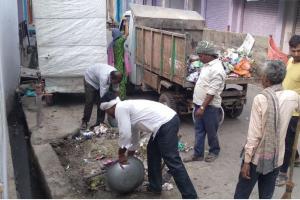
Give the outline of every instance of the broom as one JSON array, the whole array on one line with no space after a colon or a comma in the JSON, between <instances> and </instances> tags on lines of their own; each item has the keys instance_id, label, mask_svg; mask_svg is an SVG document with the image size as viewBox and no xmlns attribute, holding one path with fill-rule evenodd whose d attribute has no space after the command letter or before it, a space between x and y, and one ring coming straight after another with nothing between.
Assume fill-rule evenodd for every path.
<instances>
[{"instance_id":1,"label":"broom","mask_svg":"<svg viewBox=\"0 0 300 200\"><path fill-rule=\"evenodd\" d=\"M294 187L294 184L292 180L293 176L294 163L297 149L298 142L300 129L300 119L297 124L296 133L294 142L292 152L292 156L290 161L290 165L289 176L286 185L286 190L281 199L291 199L292 192Z\"/></svg>"}]
</instances>

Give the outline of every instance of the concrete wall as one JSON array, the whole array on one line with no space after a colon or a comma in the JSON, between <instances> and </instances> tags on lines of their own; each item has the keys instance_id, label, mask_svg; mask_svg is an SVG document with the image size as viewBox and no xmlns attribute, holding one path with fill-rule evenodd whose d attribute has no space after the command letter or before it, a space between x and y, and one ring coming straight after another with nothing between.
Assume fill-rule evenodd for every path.
<instances>
[{"instance_id":1,"label":"concrete wall","mask_svg":"<svg viewBox=\"0 0 300 200\"><path fill-rule=\"evenodd\" d=\"M12 194L11 190L14 186L13 176L12 171L8 170L12 168L11 161L10 147L8 141L8 134L6 113L10 111L12 107L14 93L19 81L20 67L19 51L18 38L18 8L17 1L13 0L1 0L0 3L0 181L4 186L4 192L0 197L7 198L16 198L15 194L16 193Z\"/></svg>"},{"instance_id":2,"label":"concrete wall","mask_svg":"<svg viewBox=\"0 0 300 200\"><path fill-rule=\"evenodd\" d=\"M11 101L16 88L19 82L20 66L19 46L18 31L18 20L17 1L7 0L0 0L0 27L1 25L0 32L0 71L1 69L4 75L2 80L3 82L7 111L9 112L11 108Z\"/></svg>"}]
</instances>

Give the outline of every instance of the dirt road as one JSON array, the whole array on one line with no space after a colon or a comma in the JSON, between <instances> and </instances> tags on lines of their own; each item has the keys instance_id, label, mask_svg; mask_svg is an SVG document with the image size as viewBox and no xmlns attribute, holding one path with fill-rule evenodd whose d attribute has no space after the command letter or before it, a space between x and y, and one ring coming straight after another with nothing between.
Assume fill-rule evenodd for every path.
<instances>
[{"instance_id":1,"label":"dirt road","mask_svg":"<svg viewBox=\"0 0 300 200\"><path fill-rule=\"evenodd\" d=\"M187 163L186 167L193 182L200 198L232 198L238 178L238 175L241 162L239 155L246 138L249 120L250 111L253 98L260 90L258 86L250 85L248 92L248 101L241 116L237 119L230 119L226 118L219 131L219 135L221 150L219 158L214 163L198 162ZM80 120L82 116L83 106L82 100L78 100L68 99L64 97L61 101L58 101L56 105L52 107L47 107L43 108L44 115L43 126L40 130L35 130L34 113L33 109L29 104L24 108L27 119L28 127L32 130L31 142L38 147L56 140L60 138L64 138L80 125ZM100 191L91 193L85 193L84 190L78 191L77 185L84 187L83 183L76 183L76 176L81 176L76 172L71 171L74 167L68 158L74 150L69 146L69 153L63 155L64 159L60 159L62 166L60 169L65 170L66 177L74 176L69 181L72 186L74 194L72 196L79 198L181 198L176 186L173 190L164 192L160 197L147 196L142 192L138 192L128 196L118 196L109 192ZM182 141L193 147L194 139L194 130L191 116L181 117L181 126L180 131L182 135ZM300 190L297 188L300 187L300 168L296 168L294 173L295 177L294 179L296 184L292 198L300 198ZM88 161L84 160L86 156L83 150L74 156L73 160L79 163L82 167ZM130 98L143 98L157 100L157 96L152 94L138 94ZM283 193L285 188L276 188L274 198L280 198ZM258 198L257 186L255 188L251 198ZM54 170L52 166L46 166L44 170ZM182 153L182 158L192 153L192 151L186 153ZM53 181L54 186L57 181L49 176L48 180ZM44 160L39 158L37 154L37 160ZM90 120L92 124L95 119ZM78 148L75 144L73 148ZM114 150L117 150L117 145Z\"/></svg>"}]
</instances>

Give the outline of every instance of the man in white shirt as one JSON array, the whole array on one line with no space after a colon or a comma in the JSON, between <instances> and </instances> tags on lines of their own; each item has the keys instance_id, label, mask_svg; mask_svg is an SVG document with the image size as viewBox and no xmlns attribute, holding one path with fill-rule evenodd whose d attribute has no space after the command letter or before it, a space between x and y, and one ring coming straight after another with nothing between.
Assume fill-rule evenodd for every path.
<instances>
[{"instance_id":1,"label":"man in white shirt","mask_svg":"<svg viewBox=\"0 0 300 200\"><path fill-rule=\"evenodd\" d=\"M105 64L98 64L91 66L86 70L85 75L84 81L85 91L85 103L84 112L82 120L81 129L83 130L87 129L88 123L90 119L95 99L96 99L97 109L97 120L95 126L99 124L104 121L105 116L105 112L101 111L99 107L101 98L108 90L111 90L117 92L119 87L118 86L122 79L122 74L113 67L109 65Z\"/></svg>"},{"instance_id":2,"label":"man in white shirt","mask_svg":"<svg viewBox=\"0 0 300 200\"><path fill-rule=\"evenodd\" d=\"M204 160L205 142L205 138L207 134L209 147L209 152L205 159L206 162L213 162L217 157L219 155L220 149L217 133L219 125L219 115L222 101L221 94L224 88L225 82L226 74L224 70L223 65L219 59L217 54L216 49L213 44L206 41L201 41L198 45L196 51L200 58L200 59L205 65L202 67L200 75L194 89L193 100L195 107L193 114L195 121L195 139L194 154L190 157L184 159L185 162L196 161L200 161Z\"/></svg>"},{"instance_id":3,"label":"man in white shirt","mask_svg":"<svg viewBox=\"0 0 300 200\"><path fill-rule=\"evenodd\" d=\"M152 133L151 137L147 146L148 177L149 181L148 191L160 194L162 190L161 158L163 159L169 169L170 174L172 175L179 190L181 192L182 198L197 198L197 194L181 159L178 150L178 133L180 121L178 116L175 111L160 103L147 100L132 100L120 101L119 97L116 97L114 93L109 92L102 97L102 102L100 106L101 109L106 111L107 114L113 117L117 120L119 132L119 162L122 164L127 162L126 151L128 156L133 156L135 151L139 148L140 131Z\"/></svg>"},{"instance_id":4,"label":"man in white shirt","mask_svg":"<svg viewBox=\"0 0 300 200\"><path fill-rule=\"evenodd\" d=\"M286 74L286 69L285 64L280 61L268 61L263 69L262 82L264 89L261 93L255 96L252 107L247 138L244 148L243 161L239 178L235 193L234 198L243 199L249 198L250 195L257 181L258 182L259 198L262 199L271 199L273 195L276 180L280 167L283 163L285 151L285 139L289 123L294 111L298 111L300 107L299 96L295 91L283 89L281 84Z\"/></svg>"}]
</instances>

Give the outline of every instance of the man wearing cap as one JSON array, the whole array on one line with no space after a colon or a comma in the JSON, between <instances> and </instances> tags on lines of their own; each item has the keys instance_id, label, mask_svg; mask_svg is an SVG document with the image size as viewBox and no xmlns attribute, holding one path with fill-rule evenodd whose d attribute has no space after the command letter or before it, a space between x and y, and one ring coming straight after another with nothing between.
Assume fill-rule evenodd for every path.
<instances>
[{"instance_id":1,"label":"man wearing cap","mask_svg":"<svg viewBox=\"0 0 300 200\"><path fill-rule=\"evenodd\" d=\"M162 183L161 160L162 158L169 169L169 173L172 175L179 190L181 192L182 198L197 198L197 194L181 159L178 150L178 133L180 121L178 116L175 111L160 103L147 100L129 100L121 101L113 92L109 92L104 95L100 108L117 120L119 132L119 151L118 151L120 165L125 164L127 160L126 153L127 151L127 156L133 156L135 152L139 148L140 131L148 133L152 133L147 146L148 178L149 182L148 191L156 194L160 194L162 190Z\"/></svg>"},{"instance_id":2,"label":"man wearing cap","mask_svg":"<svg viewBox=\"0 0 300 200\"><path fill-rule=\"evenodd\" d=\"M113 91L118 92L119 84L122 79L122 74L116 70L116 68L107 64L98 64L91 66L86 70L84 79L85 97L85 103L84 110L81 127L80 129L83 130L87 129L88 123L90 119L92 112L94 101L96 98L97 110L97 120L95 126L99 124L104 121L105 116L105 112L101 111L99 105L100 107L100 98L109 90Z\"/></svg>"},{"instance_id":3,"label":"man wearing cap","mask_svg":"<svg viewBox=\"0 0 300 200\"><path fill-rule=\"evenodd\" d=\"M194 154L191 156L184 159L185 162L196 161L201 161L212 162L219 156L220 148L217 133L219 125L219 113L221 106L221 94L224 88L226 75L222 64L218 57L217 51L213 44L206 41L201 41L198 45L195 52L199 55L200 59L204 64L199 77L194 88L193 101L195 107L193 113L194 117L195 131L195 137ZM207 134L209 147L209 151L208 155L204 158L205 146L205 138Z\"/></svg>"}]
</instances>

